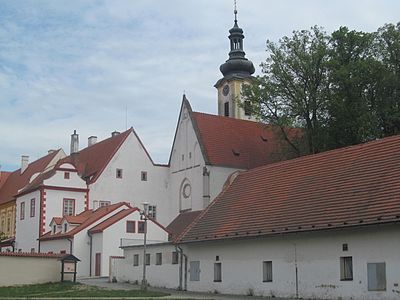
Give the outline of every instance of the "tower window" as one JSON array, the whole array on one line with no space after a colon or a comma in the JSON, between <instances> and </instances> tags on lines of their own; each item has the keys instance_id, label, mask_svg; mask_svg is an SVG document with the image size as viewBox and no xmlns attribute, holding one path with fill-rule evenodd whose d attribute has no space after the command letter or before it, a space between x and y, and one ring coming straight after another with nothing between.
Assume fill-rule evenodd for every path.
<instances>
[{"instance_id":1,"label":"tower window","mask_svg":"<svg viewBox=\"0 0 400 300\"><path fill-rule=\"evenodd\" d=\"M229 116L229 102L225 102L224 107L224 116L230 117Z\"/></svg>"},{"instance_id":2,"label":"tower window","mask_svg":"<svg viewBox=\"0 0 400 300\"><path fill-rule=\"evenodd\" d=\"M116 169L116 178L121 179L123 175L123 170L121 169Z\"/></svg>"}]
</instances>

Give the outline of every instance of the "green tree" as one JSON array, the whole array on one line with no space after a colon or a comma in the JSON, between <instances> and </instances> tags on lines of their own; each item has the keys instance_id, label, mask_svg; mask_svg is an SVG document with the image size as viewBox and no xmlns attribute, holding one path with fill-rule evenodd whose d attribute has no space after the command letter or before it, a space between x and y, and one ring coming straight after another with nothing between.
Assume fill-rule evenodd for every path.
<instances>
[{"instance_id":1,"label":"green tree","mask_svg":"<svg viewBox=\"0 0 400 300\"><path fill-rule=\"evenodd\" d=\"M388 136L400 133L400 22L396 25L392 24L388 24L378 29L377 36L375 42L375 55L382 64L382 70L380 76L380 84L377 93L377 100L374 107L377 114L380 130L381 128L381 136Z\"/></svg>"},{"instance_id":2,"label":"green tree","mask_svg":"<svg viewBox=\"0 0 400 300\"><path fill-rule=\"evenodd\" d=\"M358 144L375 138L379 135L376 116L373 107L376 102L376 94L379 84L379 77L381 65L374 56L373 50L374 34L354 31L349 31L347 27L342 27L338 30L333 32L330 40L329 63L329 71L330 93L328 104L328 114L329 116L327 125L328 139L329 143L328 148L332 149L349 145Z\"/></svg>"},{"instance_id":3,"label":"green tree","mask_svg":"<svg viewBox=\"0 0 400 300\"><path fill-rule=\"evenodd\" d=\"M310 30L294 31L292 37L284 36L277 44L267 40L267 51L269 55L265 63L261 65L264 76L258 76L254 84L243 88L244 97L251 108L252 114L257 116L263 122L279 126L284 137L299 155L304 154L297 144L290 140L285 130L286 127L299 127L304 128L305 137L307 141L307 152L314 153L320 152L326 148L326 136L325 127L327 115L327 104L329 93L329 86L327 65L328 57L328 37L322 29L316 26Z\"/></svg>"}]
</instances>

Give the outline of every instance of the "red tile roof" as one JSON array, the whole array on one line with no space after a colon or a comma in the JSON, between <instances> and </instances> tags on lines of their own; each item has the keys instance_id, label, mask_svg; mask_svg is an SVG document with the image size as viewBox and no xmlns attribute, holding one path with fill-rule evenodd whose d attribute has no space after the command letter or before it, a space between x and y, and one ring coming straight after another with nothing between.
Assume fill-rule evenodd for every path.
<instances>
[{"instance_id":1,"label":"red tile roof","mask_svg":"<svg viewBox=\"0 0 400 300\"><path fill-rule=\"evenodd\" d=\"M82 223L66 233L60 233L52 234L51 231L48 232L38 239L41 240L46 240L61 239L72 238L73 236L102 218L113 212L117 209L123 206L130 207L129 203L123 202L110 205L101 207L95 210L87 210L76 216L77 219L83 218L85 219Z\"/></svg>"},{"instance_id":2,"label":"red tile roof","mask_svg":"<svg viewBox=\"0 0 400 300\"><path fill-rule=\"evenodd\" d=\"M243 169L248 169L279 161L285 160L296 156L293 150L287 142L281 137L279 129L273 126L263 124L256 122L225 117L196 112L192 112L191 114L196 133L204 155L206 160L206 164L238 168ZM299 129L289 129L288 135L292 138L299 137L300 132Z\"/></svg>"},{"instance_id":3,"label":"red tile roof","mask_svg":"<svg viewBox=\"0 0 400 300\"><path fill-rule=\"evenodd\" d=\"M19 169L11 173L8 177L6 181L0 189L0 204L6 203L15 199L14 196L19 192L17 191L29 184L29 180L33 174L43 172L52 160L61 150L61 149L53 152L29 164L26 170L21 174Z\"/></svg>"},{"instance_id":4,"label":"red tile roof","mask_svg":"<svg viewBox=\"0 0 400 300\"><path fill-rule=\"evenodd\" d=\"M0 190L1 188L4 184L6 180L12 172L2 171L0 171Z\"/></svg>"},{"instance_id":5,"label":"red tile roof","mask_svg":"<svg viewBox=\"0 0 400 300\"><path fill-rule=\"evenodd\" d=\"M190 211L181 213L167 226L167 230L172 234L171 238L172 240L181 235L184 230L199 216L202 211L200 210L198 211Z\"/></svg>"},{"instance_id":6,"label":"red tile roof","mask_svg":"<svg viewBox=\"0 0 400 300\"><path fill-rule=\"evenodd\" d=\"M205 210L180 238L180 242L186 242L279 234L283 233L330 229L400 221L400 135L376 141L264 166L241 173L234 180Z\"/></svg>"},{"instance_id":7,"label":"red tile roof","mask_svg":"<svg viewBox=\"0 0 400 300\"><path fill-rule=\"evenodd\" d=\"M79 175L83 178L89 178L89 182L91 183L95 182L102 172L114 155L118 150L129 135L129 134L133 132L133 128L131 128L126 131L104 140L97 143L91 146L85 148L80 151L69 156L60 161L58 165L65 163L71 163L77 168Z\"/></svg>"},{"instance_id":8,"label":"red tile roof","mask_svg":"<svg viewBox=\"0 0 400 300\"><path fill-rule=\"evenodd\" d=\"M137 208L130 208L118 212L109 218L105 220L89 230L90 233L97 233L102 232L109 227L127 216L134 212L140 210Z\"/></svg>"},{"instance_id":9,"label":"red tile roof","mask_svg":"<svg viewBox=\"0 0 400 300\"><path fill-rule=\"evenodd\" d=\"M53 217L52 222L53 220L55 224L60 225L61 225L62 221L63 218L61 217Z\"/></svg>"}]
</instances>

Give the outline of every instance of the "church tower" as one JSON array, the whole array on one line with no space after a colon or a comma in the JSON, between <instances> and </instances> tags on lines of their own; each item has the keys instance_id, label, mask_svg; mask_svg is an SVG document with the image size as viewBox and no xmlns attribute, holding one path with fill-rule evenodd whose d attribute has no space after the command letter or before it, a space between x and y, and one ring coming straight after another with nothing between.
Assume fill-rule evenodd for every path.
<instances>
[{"instance_id":1,"label":"church tower","mask_svg":"<svg viewBox=\"0 0 400 300\"><path fill-rule=\"evenodd\" d=\"M224 76L215 85L218 91L218 115L247 120L255 120L246 109L246 104L243 108L238 105L238 101L243 101L241 98L241 88L243 84L249 83L252 79L252 75L255 71L253 63L245 57L245 53L243 49L243 38L244 40L243 30L238 26L237 17L237 10L235 4L234 16L235 14L234 25L229 31L230 49L228 60L220 66L220 70Z\"/></svg>"}]
</instances>

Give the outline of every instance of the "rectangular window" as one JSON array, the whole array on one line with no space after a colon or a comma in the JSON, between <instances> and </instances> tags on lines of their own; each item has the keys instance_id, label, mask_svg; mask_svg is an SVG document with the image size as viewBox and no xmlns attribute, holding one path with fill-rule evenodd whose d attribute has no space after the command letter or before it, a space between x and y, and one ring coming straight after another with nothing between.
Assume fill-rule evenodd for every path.
<instances>
[{"instance_id":1,"label":"rectangular window","mask_svg":"<svg viewBox=\"0 0 400 300\"><path fill-rule=\"evenodd\" d=\"M146 253L146 257L145 261L146 265L150 265L150 254L148 253Z\"/></svg>"},{"instance_id":2,"label":"rectangular window","mask_svg":"<svg viewBox=\"0 0 400 300\"><path fill-rule=\"evenodd\" d=\"M230 117L229 116L229 102L225 102L224 107L224 116Z\"/></svg>"},{"instance_id":3,"label":"rectangular window","mask_svg":"<svg viewBox=\"0 0 400 300\"><path fill-rule=\"evenodd\" d=\"M61 249L60 254L66 254L66 250L62 250Z\"/></svg>"},{"instance_id":4,"label":"rectangular window","mask_svg":"<svg viewBox=\"0 0 400 300\"><path fill-rule=\"evenodd\" d=\"M35 215L35 199L31 199L30 202L30 217L34 217Z\"/></svg>"},{"instance_id":5,"label":"rectangular window","mask_svg":"<svg viewBox=\"0 0 400 300\"><path fill-rule=\"evenodd\" d=\"M20 207L20 220L24 220L25 216L25 202L21 202Z\"/></svg>"},{"instance_id":6,"label":"rectangular window","mask_svg":"<svg viewBox=\"0 0 400 300\"><path fill-rule=\"evenodd\" d=\"M68 224L66 223L64 223L64 232L67 232L68 230Z\"/></svg>"},{"instance_id":7,"label":"rectangular window","mask_svg":"<svg viewBox=\"0 0 400 300\"><path fill-rule=\"evenodd\" d=\"M53 234L55 234L57 230L57 226L55 225L53 225Z\"/></svg>"},{"instance_id":8,"label":"rectangular window","mask_svg":"<svg viewBox=\"0 0 400 300\"><path fill-rule=\"evenodd\" d=\"M348 257L340 257L340 280L345 281L349 281L353 280L353 268L352 257L350 256Z\"/></svg>"},{"instance_id":9,"label":"rectangular window","mask_svg":"<svg viewBox=\"0 0 400 300\"><path fill-rule=\"evenodd\" d=\"M147 171L141 171L141 181L147 181Z\"/></svg>"},{"instance_id":10,"label":"rectangular window","mask_svg":"<svg viewBox=\"0 0 400 300\"><path fill-rule=\"evenodd\" d=\"M156 265L162 265L162 253L156 253Z\"/></svg>"},{"instance_id":11,"label":"rectangular window","mask_svg":"<svg viewBox=\"0 0 400 300\"><path fill-rule=\"evenodd\" d=\"M70 179L70 172L64 172L64 179Z\"/></svg>"},{"instance_id":12,"label":"rectangular window","mask_svg":"<svg viewBox=\"0 0 400 300\"><path fill-rule=\"evenodd\" d=\"M63 199L63 216L74 215L75 215L75 200L73 199Z\"/></svg>"},{"instance_id":13,"label":"rectangular window","mask_svg":"<svg viewBox=\"0 0 400 300\"><path fill-rule=\"evenodd\" d=\"M263 261L263 282L272 282L272 261Z\"/></svg>"},{"instance_id":14,"label":"rectangular window","mask_svg":"<svg viewBox=\"0 0 400 300\"><path fill-rule=\"evenodd\" d=\"M99 208L100 207L108 206L112 203L109 201L98 201Z\"/></svg>"},{"instance_id":15,"label":"rectangular window","mask_svg":"<svg viewBox=\"0 0 400 300\"><path fill-rule=\"evenodd\" d=\"M121 179L123 175L123 170L121 169L116 169L116 178L117 178Z\"/></svg>"},{"instance_id":16,"label":"rectangular window","mask_svg":"<svg viewBox=\"0 0 400 300\"><path fill-rule=\"evenodd\" d=\"M246 116L251 116L251 102L247 100L245 101L244 102L244 112Z\"/></svg>"},{"instance_id":17,"label":"rectangular window","mask_svg":"<svg viewBox=\"0 0 400 300\"><path fill-rule=\"evenodd\" d=\"M386 291L386 269L384 261L383 263L367 263L368 286L368 291Z\"/></svg>"},{"instance_id":18,"label":"rectangular window","mask_svg":"<svg viewBox=\"0 0 400 300\"><path fill-rule=\"evenodd\" d=\"M138 221L138 233L144 233L145 231L145 222L143 221Z\"/></svg>"},{"instance_id":19,"label":"rectangular window","mask_svg":"<svg viewBox=\"0 0 400 300\"><path fill-rule=\"evenodd\" d=\"M219 261L218 263L214 263L214 282L222 282L222 265Z\"/></svg>"},{"instance_id":20,"label":"rectangular window","mask_svg":"<svg viewBox=\"0 0 400 300\"><path fill-rule=\"evenodd\" d=\"M156 220L156 206L154 205L149 205L148 210L148 216L155 220Z\"/></svg>"},{"instance_id":21,"label":"rectangular window","mask_svg":"<svg viewBox=\"0 0 400 300\"><path fill-rule=\"evenodd\" d=\"M7 220L7 232L10 233L11 229L11 220L9 217Z\"/></svg>"},{"instance_id":22,"label":"rectangular window","mask_svg":"<svg viewBox=\"0 0 400 300\"><path fill-rule=\"evenodd\" d=\"M178 264L179 260L179 257L178 252L174 251L172 253L172 264Z\"/></svg>"},{"instance_id":23,"label":"rectangular window","mask_svg":"<svg viewBox=\"0 0 400 300\"><path fill-rule=\"evenodd\" d=\"M126 224L126 232L129 233L134 233L136 232L135 228L136 230L135 226L136 228L136 222L134 221L127 221Z\"/></svg>"},{"instance_id":24,"label":"rectangular window","mask_svg":"<svg viewBox=\"0 0 400 300\"><path fill-rule=\"evenodd\" d=\"M133 259L133 266L138 266L139 264L139 254L134 254Z\"/></svg>"}]
</instances>

